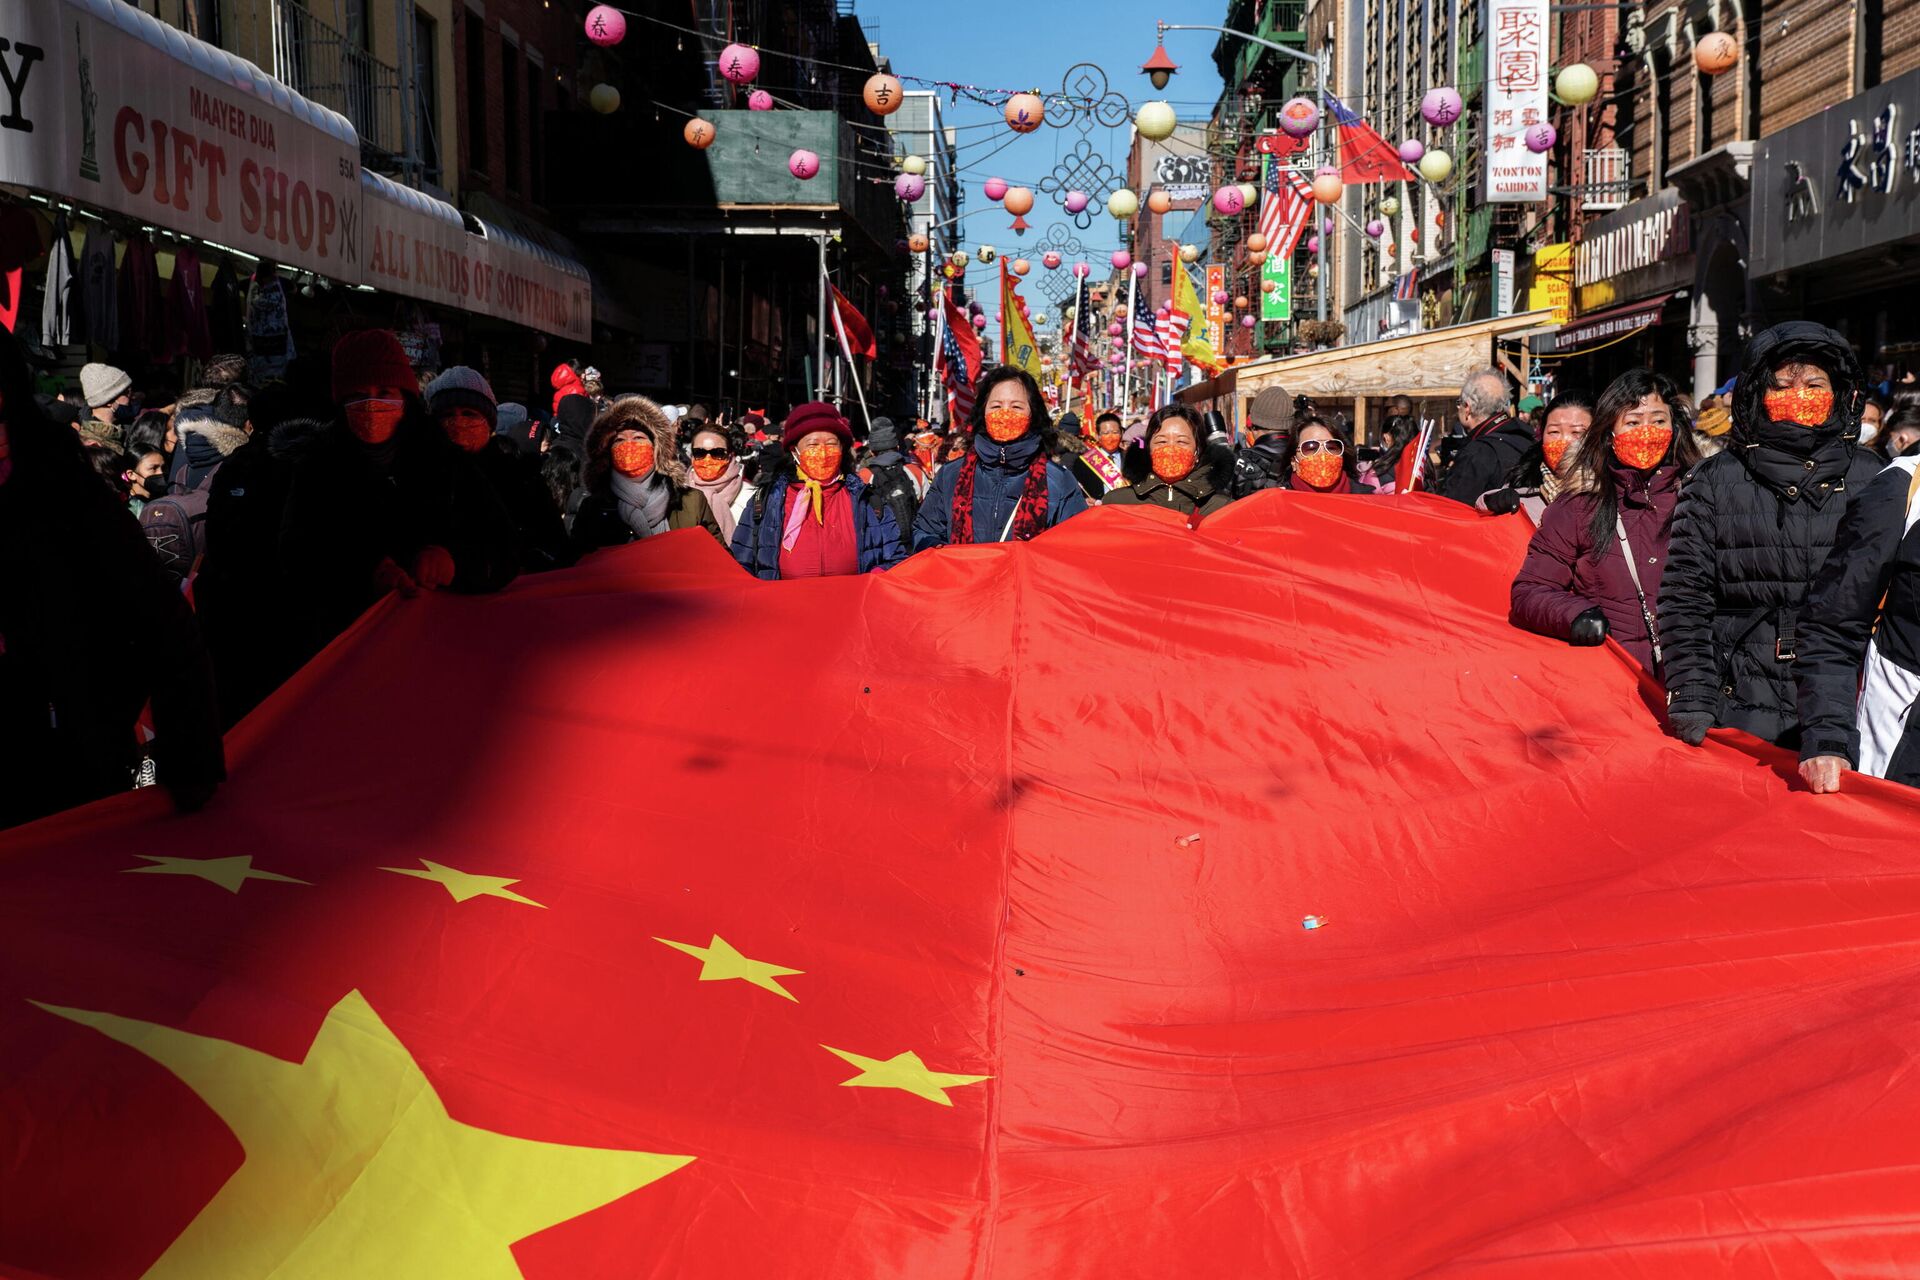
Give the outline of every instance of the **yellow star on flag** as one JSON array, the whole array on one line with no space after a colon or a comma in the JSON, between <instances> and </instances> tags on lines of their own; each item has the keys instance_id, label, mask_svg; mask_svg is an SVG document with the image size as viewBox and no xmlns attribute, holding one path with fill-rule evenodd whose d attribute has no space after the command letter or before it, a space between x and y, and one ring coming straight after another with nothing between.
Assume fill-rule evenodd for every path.
<instances>
[{"instance_id":1,"label":"yellow star on flag","mask_svg":"<svg viewBox=\"0 0 1920 1280\"><path fill-rule=\"evenodd\" d=\"M200 1280L213 1276L314 1280L352 1276L452 1277L511 1280L522 1275L510 1247L520 1239L603 1206L690 1163L693 1157L564 1145L512 1137L454 1121L410 1054L356 989L329 1010L302 1062L290 1062L236 1044L116 1015L38 1004L139 1051L177 1075L231 1128L245 1153L242 1164L145 1274L145 1280Z\"/></svg>"},{"instance_id":2,"label":"yellow star on flag","mask_svg":"<svg viewBox=\"0 0 1920 1280\"><path fill-rule=\"evenodd\" d=\"M703 961L698 981L716 981L737 978L792 1001L798 1000L777 981L778 977L801 974L805 971L780 966L746 957L716 933L707 947L655 937L656 941Z\"/></svg>"},{"instance_id":3,"label":"yellow star on flag","mask_svg":"<svg viewBox=\"0 0 1920 1280\"><path fill-rule=\"evenodd\" d=\"M917 1053L909 1050L887 1060L878 1060L823 1044L823 1048L861 1070L860 1076L842 1082L843 1087L897 1088L945 1106L953 1105L944 1090L988 1080L991 1076L953 1074L929 1070Z\"/></svg>"},{"instance_id":4,"label":"yellow star on flag","mask_svg":"<svg viewBox=\"0 0 1920 1280\"><path fill-rule=\"evenodd\" d=\"M138 873L191 876L206 880L237 894L245 880L262 880L307 885L311 883L281 874L253 869L251 855L206 859L192 859L167 856L135 855L155 865L122 869L128 873Z\"/></svg>"},{"instance_id":5,"label":"yellow star on flag","mask_svg":"<svg viewBox=\"0 0 1920 1280\"><path fill-rule=\"evenodd\" d=\"M425 870L385 867L380 870L433 881L444 886L457 903L480 896L491 896L544 909L544 905L509 890L508 886L520 883L519 879L473 874L422 858L421 863Z\"/></svg>"}]
</instances>

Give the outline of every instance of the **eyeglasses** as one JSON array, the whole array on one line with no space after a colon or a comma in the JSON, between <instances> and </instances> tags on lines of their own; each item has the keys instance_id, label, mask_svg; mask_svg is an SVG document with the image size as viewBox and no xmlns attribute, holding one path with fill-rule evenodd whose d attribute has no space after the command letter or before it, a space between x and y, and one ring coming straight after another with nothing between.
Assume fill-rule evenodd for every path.
<instances>
[{"instance_id":1,"label":"eyeglasses","mask_svg":"<svg viewBox=\"0 0 1920 1280\"><path fill-rule=\"evenodd\" d=\"M725 459L731 456L729 448L723 446L716 448L701 448L695 447L690 449L691 458L695 460L708 459Z\"/></svg>"},{"instance_id":2,"label":"eyeglasses","mask_svg":"<svg viewBox=\"0 0 1920 1280\"><path fill-rule=\"evenodd\" d=\"M1336 456L1344 454L1345 448L1344 442L1338 439L1329 439L1324 441L1318 440L1311 440L1303 442L1298 445L1298 452L1304 455L1310 455L1323 451Z\"/></svg>"}]
</instances>

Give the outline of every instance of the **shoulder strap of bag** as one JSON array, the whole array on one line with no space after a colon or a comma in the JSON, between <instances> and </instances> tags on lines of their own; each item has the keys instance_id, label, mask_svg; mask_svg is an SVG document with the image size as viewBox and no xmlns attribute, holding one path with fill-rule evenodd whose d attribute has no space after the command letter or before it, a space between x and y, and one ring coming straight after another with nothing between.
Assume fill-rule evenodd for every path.
<instances>
[{"instance_id":1,"label":"shoulder strap of bag","mask_svg":"<svg viewBox=\"0 0 1920 1280\"><path fill-rule=\"evenodd\" d=\"M1906 519L1903 523L1902 540L1912 521L1912 511L1917 495L1920 495L1920 464L1915 465L1909 482L1904 509ZM1890 593L1890 589L1884 593L1876 611L1872 634L1877 634L1881 619L1883 618L1887 599Z\"/></svg>"},{"instance_id":2,"label":"shoulder strap of bag","mask_svg":"<svg viewBox=\"0 0 1920 1280\"><path fill-rule=\"evenodd\" d=\"M1663 662L1663 655L1656 617L1650 607L1640 578L1634 553L1624 526L1623 517L1616 511L1616 532L1627 567L1633 583L1651 644L1652 654L1656 668L1660 668Z\"/></svg>"}]
</instances>

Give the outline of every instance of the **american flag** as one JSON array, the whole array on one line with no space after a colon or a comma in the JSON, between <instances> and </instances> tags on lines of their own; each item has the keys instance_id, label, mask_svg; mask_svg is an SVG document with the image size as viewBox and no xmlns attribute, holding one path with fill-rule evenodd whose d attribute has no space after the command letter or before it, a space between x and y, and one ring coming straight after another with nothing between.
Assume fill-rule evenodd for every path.
<instances>
[{"instance_id":1,"label":"american flag","mask_svg":"<svg viewBox=\"0 0 1920 1280\"><path fill-rule=\"evenodd\" d=\"M1393 296L1396 301L1411 301L1417 299L1417 284L1418 268L1416 267L1396 279Z\"/></svg>"},{"instance_id":2,"label":"american flag","mask_svg":"<svg viewBox=\"0 0 1920 1280\"><path fill-rule=\"evenodd\" d=\"M1168 372L1177 375L1180 369L1181 357L1180 353L1181 331L1175 318L1178 313L1171 312L1156 319L1156 329L1162 345L1165 366Z\"/></svg>"},{"instance_id":3,"label":"american flag","mask_svg":"<svg viewBox=\"0 0 1920 1280\"><path fill-rule=\"evenodd\" d=\"M944 319L941 347L936 356L936 367L948 389L951 407L950 422L963 422L970 416L974 401L974 386L981 367L981 349L979 340L968 318L943 290L942 299Z\"/></svg>"},{"instance_id":4,"label":"american flag","mask_svg":"<svg viewBox=\"0 0 1920 1280\"><path fill-rule=\"evenodd\" d=\"M1156 327L1153 313L1149 306L1147 297L1136 288L1133 311L1133 349L1135 353L1156 361L1164 360L1165 350L1163 341Z\"/></svg>"},{"instance_id":5,"label":"american flag","mask_svg":"<svg viewBox=\"0 0 1920 1280\"><path fill-rule=\"evenodd\" d=\"M1257 230L1266 238L1268 254L1286 258L1292 254L1311 217L1314 203L1310 186L1302 176L1288 170L1269 156L1265 162L1263 194L1257 215Z\"/></svg>"},{"instance_id":6,"label":"american flag","mask_svg":"<svg viewBox=\"0 0 1920 1280\"><path fill-rule=\"evenodd\" d=\"M1075 308L1074 335L1070 361L1070 368L1074 382L1082 381L1087 374L1099 369L1100 362L1095 350L1090 330L1094 322L1089 280L1083 276L1079 286Z\"/></svg>"}]
</instances>

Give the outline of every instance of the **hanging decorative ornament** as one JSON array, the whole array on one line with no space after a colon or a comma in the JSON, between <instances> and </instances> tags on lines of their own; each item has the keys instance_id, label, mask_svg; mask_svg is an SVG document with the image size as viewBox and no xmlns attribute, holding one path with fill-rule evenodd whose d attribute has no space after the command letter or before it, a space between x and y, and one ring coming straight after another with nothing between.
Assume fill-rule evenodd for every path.
<instances>
[{"instance_id":1,"label":"hanging decorative ornament","mask_svg":"<svg viewBox=\"0 0 1920 1280\"><path fill-rule=\"evenodd\" d=\"M968 307L968 311L970 315L985 315L985 307L981 302L976 299L969 302ZM964 264L966 256L963 252L959 256Z\"/></svg>"},{"instance_id":2,"label":"hanging decorative ornament","mask_svg":"<svg viewBox=\"0 0 1920 1280\"><path fill-rule=\"evenodd\" d=\"M1712 31L1699 38L1694 47L1694 61L1698 70L1709 76L1719 75L1732 68L1739 61L1739 46L1733 36L1723 31Z\"/></svg>"},{"instance_id":3,"label":"hanging decorative ornament","mask_svg":"<svg viewBox=\"0 0 1920 1280\"><path fill-rule=\"evenodd\" d=\"M1180 247L1179 254L1181 262L1190 264L1197 262L1203 250L1196 244L1187 244Z\"/></svg>"},{"instance_id":4,"label":"hanging decorative ornament","mask_svg":"<svg viewBox=\"0 0 1920 1280\"><path fill-rule=\"evenodd\" d=\"M909 154L902 159L901 164L902 171L910 174L923 175L928 171L928 162L922 157L916 154Z\"/></svg>"},{"instance_id":5,"label":"hanging decorative ornament","mask_svg":"<svg viewBox=\"0 0 1920 1280\"><path fill-rule=\"evenodd\" d=\"M1010 228L1019 236L1023 236L1030 227L1024 217L1016 215Z\"/></svg>"},{"instance_id":6,"label":"hanging decorative ornament","mask_svg":"<svg viewBox=\"0 0 1920 1280\"><path fill-rule=\"evenodd\" d=\"M985 330L988 324L988 320L984 314L975 314L972 319L973 327L977 330Z\"/></svg>"},{"instance_id":7,"label":"hanging decorative ornament","mask_svg":"<svg viewBox=\"0 0 1920 1280\"><path fill-rule=\"evenodd\" d=\"M978 247L976 255L981 264L990 264L996 260L998 251L991 245L983 245Z\"/></svg>"},{"instance_id":8,"label":"hanging decorative ornament","mask_svg":"<svg viewBox=\"0 0 1920 1280\"><path fill-rule=\"evenodd\" d=\"M923 176L903 173L896 177L894 188L897 197L904 201L911 202L919 200L925 194L926 184Z\"/></svg>"},{"instance_id":9,"label":"hanging decorative ornament","mask_svg":"<svg viewBox=\"0 0 1920 1280\"><path fill-rule=\"evenodd\" d=\"M1002 198L1003 207L1008 213L1020 216L1030 212L1034 205L1034 195L1030 188L1022 187L1009 187Z\"/></svg>"},{"instance_id":10,"label":"hanging decorative ornament","mask_svg":"<svg viewBox=\"0 0 1920 1280\"><path fill-rule=\"evenodd\" d=\"M600 83L593 86L589 93L589 104L597 113L610 114L618 110L621 103L621 96L619 90L610 84Z\"/></svg>"},{"instance_id":11,"label":"hanging decorative ornament","mask_svg":"<svg viewBox=\"0 0 1920 1280\"><path fill-rule=\"evenodd\" d=\"M1401 142L1398 147L1398 154L1403 162L1407 164L1416 164L1425 153L1425 145L1417 139L1408 139Z\"/></svg>"},{"instance_id":12,"label":"hanging decorative ornament","mask_svg":"<svg viewBox=\"0 0 1920 1280\"><path fill-rule=\"evenodd\" d=\"M1324 205L1331 205L1340 199L1344 191L1344 182L1338 169L1331 166L1322 166L1317 172L1312 182L1311 191L1315 200Z\"/></svg>"},{"instance_id":13,"label":"hanging decorative ornament","mask_svg":"<svg viewBox=\"0 0 1920 1280\"><path fill-rule=\"evenodd\" d=\"M1306 242L1308 251L1314 254L1318 254L1321 246L1321 238L1318 234L1308 236Z\"/></svg>"},{"instance_id":14,"label":"hanging decorative ornament","mask_svg":"<svg viewBox=\"0 0 1920 1280\"><path fill-rule=\"evenodd\" d=\"M1087 278L1091 273L1091 269L1087 263L1076 263L1072 269L1072 273L1076 278L1083 279Z\"/></svg>"},{"instance_id":15,"label":"hanging decorative ornament","mask_svg":"<svg viewBox=\"0 0 1920 1280\"><path fill-rule=\"evenodd\" d=\"M1172 200L1169 194L1163 189L1156 189L1148 195L1146 202L1148 209L1154 213L1164 215L1172 209Z\"/></svg>"},{"instance_id":16,"label":"hanging decorative ornament","mask_svg":"<svg viewBox=\"0 0 1920 1280\"><path fill-rule=\"evenodd\" d=\"M1136 214L1140 206L1139 197L1131 190L1123 187L1113 192L1108 198L1107 207L1110 214L1119 219L1129 218Z\"/></svg>"},{"instance_id":17,"label":"hanging decorative ornament","mask_svg":"<svg viewBox=\"0 0 1920 1280\"><path fill-rule=\"evenodd\" d=\"M1427 152L1419 162L1417 168L1422 177L1434 184L1444 183L1453 172L1453 162L1447 152L1436 149Z\"/></svg>"},{"instance_id":18,"label":"hanging decorative ornament","mask_svg":"<svg viewBox=\"0 0 1920 1280\"><path fill-rule=\"evenodd\" d=\"M1323 235L1331 235L1335 231L1336 223L1335 218L1329 215L1322 219L1321 231Z\"/></svg>"},{"instance_id":19,"label":"hanging decorative ornament","mask_svg":"<svg viewBox=\"0 0 1920 1280\"><path fill-rule=\"evenodd\" d=\"M1117 270L1125 270L1131 265L1131 256L1125 249L1114 251L1110 256L1111 266Z\"/></svg>"},{"instance_id":20,"label":"hanging decorative ornament","mask_svg":"<svg viewBox=\"0 0 1920 1280\"><path fill-rule=\"evenodd\" d=\"M1386 196L1380 203L1380 210L1383 215L1389 218L1394 217L1400 210L1400 203L1396 196Z\"/></svg>"},{"instance_id":21,"label":"hanging decorative ornament","mask_svg":"<svg viewBox=\"0 0 1920 1280\"><path fill-rule=\"evenodd\" d=\"M1246 249L1250 252L1260 252L1268 249L1268 241L1266 235L1256 230L1247 236L1244 243Z\"/></svg>"},{"instance_id":22,"label":"hanging decorative ornament","mask_svg":"<svg viewBox=\"0 0 1920 1280\"><path fill-rule=\"evenodd\" d=\"M1124 333L1124 327L1117 321L1109 324L1107 332L1110 337L1121 337Z\"/></svg>"},{"instance_id":23,"label":"hanging decorative ornament","mask_svg":"<svg viewBox=\"0 0 1920 1280\"><path fill-rule=\"evenodd\" d=\"M1243 212L1246 202L1239 185L1225 185L1216 189L1212 198L1213 207L1219 213L1226 216L1234 216Z\"/></svg>"},{"instance_id":24,"label":"hanging decorative ornament","mask_svg":"<svg viewBox=\"0 0 1920 1280\"><path fill-rule=\"evenodd\" d=\"M1417 228L1409 228L1406 233L1410 243L1418 244L1420 237Z\"/></svg>"},{"instance_id":25,"label":"hanging decorative ornament","mask_svg":"<svg viewBox=\"0 0 1920 1280\"><path fill-rule=\"evenodd\" d=\"M1294 138L1304 138L1310 136L1317 128L1320 122L1320 110L1313 101L1304 97L1296 97L1287 101L1279 110L1278 123L1282 131Z\"/></svg>"},{"instance_id":26,"label":"hanging decorative ornament","mask_svg":"<svg viewBox=\"0 0 1920 1280\"><path fill-rule=\"evenodd\" d=\"M1231 297L1223 290L1216 290L1212 295L1212 300L1215 305L1220 306L1226 306Z\"/></svg>"},{"instance_id":27,"label":"hanging decorative ornament","mask_svg":"<svg viewBox=\"0 0 1920 1280\"><path fill-rule=\"evenodd\" d=\"M1243 327L1250 329L1254 327L1256 323L1256 318L1251 314L1247 314L1240 317L1240 322Z\"/></svg>"},{"instance_id":28,"label":"hanging decorative ornament","mask_svg":"<svg viewBox=\"0 0 1920 1280\"><path fill-rule=\"evenodd\" d=\"M1043 266L1049 270L1055 270L1062 264L1062 256L1057 252L1049 251L1043 254L1042 261Z\"/></svg>"},{"instance_id":29,"label":"hanging decorative ornament","mask_svg":"<svg viewBox=\"0 0 1920 1280\"><path fill-rule=\"evenodd\" d=\"M1262 281L1261 288L1263 293L1271 294L1277 290L1277 283L1273 280L1269 279Z\"/></svg>"},{"instance_id":30,"label":"hanging decorative ornament","mask_svg":"<svg viewBox=\"0 0 1920 1280\"><path fill-rule=\"evenodd\" d=\"M1309 264L1307 271L1308 277L1317 278L1320 274L1319 263L1315 262Z\"/></svg>"},{"instance_id":31,"label":"hanging decorative ornament","mask_svg":"<svg viewBox=\"0 0 1920 1280\"><path fill-rule=\"evenodd\" d=\"M805 149L797 149L789 156L788 167L792 176L803 181L812 179L818 172L820 167L820 157L815 153Z\"/></svg>"},{"instance_id":32,"label":"hanging decorative ornament","mask_svg":"<svg viewBox=\"0 0 1920 1280\"><path fill-rule=\"evenodd\" d=\"M908 248L915 254L925 253L930 245L929 237L923 233L913 233L908 240Z\"/></svg>"},{"instance_id":33,"label":"hanging decorative ornament","mask_svg":"<svg viewBox=\"0 0 1920 1280\"><path fill-rule=\"evenodd\" d=\"M753 89L748 96L748 108L753 111L771 111L775 104L772 95L764 89Z\"/></svg>"},{"instance_id":34,"label":"hanging decorative ornament","mask_svg":"<svg viewBox=\"0 0 1920 1280\"><path fill-rule=\"evenodd\" d=\"M1026 276L1031 268L1030 260L1023 258L1016 258L1010 265L1012 272L1017 276Z\"/></svg>"},{"instance_id":35,"label":"hanging decorative ornament","mask_svg":"<svg viewBox=\"0 0 1920 1280\"><path fill-rule=\"evenodd\" d=\"M1253 183L1244 182L1237 184L1242 197L1243 207L1252 208L1256 206L1259 191Z\"/></svg>"},{"instance_id":36,"label":"hanging decorative ornament","mask_svg":"<svg viewBox=\"0 0 1920 1280\"><path fill-rule=\"evenodd\" d=\"M983 185L983 192L987 199L997 203L1005 197L1009 189L1009 184L1005 179L998 177L991 177Z\"/></svg>"},{"instance_id":37,"label":"hanging decorative ornament","mask_svg":"<svg viewBox=\"0 0 1920 1280\"><path fill-rule=\"evenodd\" d=\"M724 78L733 84L746 84L755 79L760 71L760 56L756 50L747 45L735 43L727 46L722 50L717 64Z\"/></svg>"},{"instance_id":38,"label":"hanging decorative ornament","mask_svg":"<svg viewBox=\"0 0 1920 1280\"><path fill-rule=\"evenodd\" d=\"M1545 122L1526 129L1525 142L1528 150L1536 154L1542 154L1551 151L1557 139L1557 133L1553 125Z\"/></svg>"},{"instance_id":39,"label":"hanging decorative ornament","mask_svg":"<svg viewBox=\"0 0 1920 1280\"><path fill-rule=\"evenodd\" d=\"M1575 106L1583 105L1596 97L1599 91L1599 78L1597 72L1590 66L1584 63L1575 63L1561 69L1554 79L1554 93L1564 103Z\"/></svg>"},{"instance_id":40,"label":"hanging decorative ornament","mask_svg":"<svg viewBox=\"0 0 1920 1280\"><path fill-rule=\"evenodd\" d=\"M1246 295L1242 294L1235 297L1233 303L1236 308L1244 310L1250 305L1250 298Z\"/></svg>"},{"instance_id":41,"label":"hanging decorative ornament","mask_svg":"<svg viewBox=\"0 0 1920 1280\"><path fill-rule=\"evenodd\" d=\"M715 139L715 127L711 122L696 117L688 120L683 129L683 137L688 144L696 149L706 149Z\"/></svg>"},{"instance_id":42,"label":"hanging decorative ornament","mask_svg":"<svg viewBox=\"0 0 1920 1280\"><path fill-rule=\"evenodd\" d=\"M1132 265L1131 270L1136 279L1145 277L1148 269L1146 262L1136 261Z\"/></svg>"},{"instance_id":43,"label":"hanging decorative ornament","mask_svg":"<svg viewBox=\"0 0 1920 1280\"><path fill-rule=\"evenodd\" d=\"M625 16L620 10L604 3L593 7L586 16L585 32L590 42L599 47L617 46L624 38L627 26Z\"/></svg>"},{"instance_id":44,"label":"hanging decorative ornament","mask_svg":"<svg viewBox=\"0 0 1920 1280\"><path fill-rule=\"evenodd\" d=\"M949 259L950 263L958 268L964 269L969 260L968 254L964 251L957 251L949 255ZM971 305L978 307L977 303Z\"/></svg>"},{"instance_id":45,"label":"hanging decorative ornament","mask_svg":"<svg viewBox=\"0 0 1920 1280\"><path fill-rule=\"evenodd\" d=\"M1018 93L1011 96L1006 103L1004 112L1007 123L1017 133L1031 133L1044 122L1044 103L1040 97L1032 93Z\"/></svg>"},{"instance_id":46,"label":"hanging decorative ornament","mask_svg":"<svg viewBox=\"0 0 1920 1280\"><path fill-rule=\"evenodd\" d=\"M1169 103L1162 101L1151 101L1142 105L1135 116L1135 126L1140 136L1152 141L1160 141L1172 136L1177 126L1177 114Z\"/></svg>"},{"instance_id":47,"label":"hanging decorative ornament","mask_svg":"<svg viewBox=\"0 0 1920 1280\"><path fill-rule=\"evenodd\" d=\"M1091 201L1087 193L1075 190L1067 193L1063 203L1067 213L1076 214L1083 212Z\"/></svg>"},{"instance_id":48,"label":"hanging decorative ornament","mask_svg":"<svg viewBox=\"0 0 1920 1280\"><path fill-rule=\"evenodd\" d=\"M1264 264L1268 255L1264 250L1249 250L1245 255L1248 263L1253 266L1258 267Z\"/></svg>"},{"instance_id":49,"label":"hanging decorative ornament","mask_svg":"<svg viewBox=\"0 0 1920 1280\"><path fill-rule=\"evenodd\" d=\"M1421 100L1420 111L1424 120L1431 125L1440 126L1451 124L1461 116L1463 108L1462 96L1452 87L1438 87L1428 91Z\"/></svg>"},{"instance_id":50,"label":"hanging decorative ornament","mask_svg":"<svg viewBox=\"0 0 1920 1280\"><path fill-rule=\"evenodd\" d=\"M1385 225L1383 221L1376 218L1368 221L1365 225L1364 230L1369 237L1377 240L1385 234Z\"/></svg>"},{"instance_id":51,"label":"hanging decorative ornament","mask_svg":"<svg viewBox=\"0 0 1920 1280\"><path fill-rule=\"evenodd\" d=\"M863 99L869 110L880 116L889 116L899 109L903 99L902 83L890 74L878 73L868 78L863 89Z\"/></svg>"}]
</instances>

